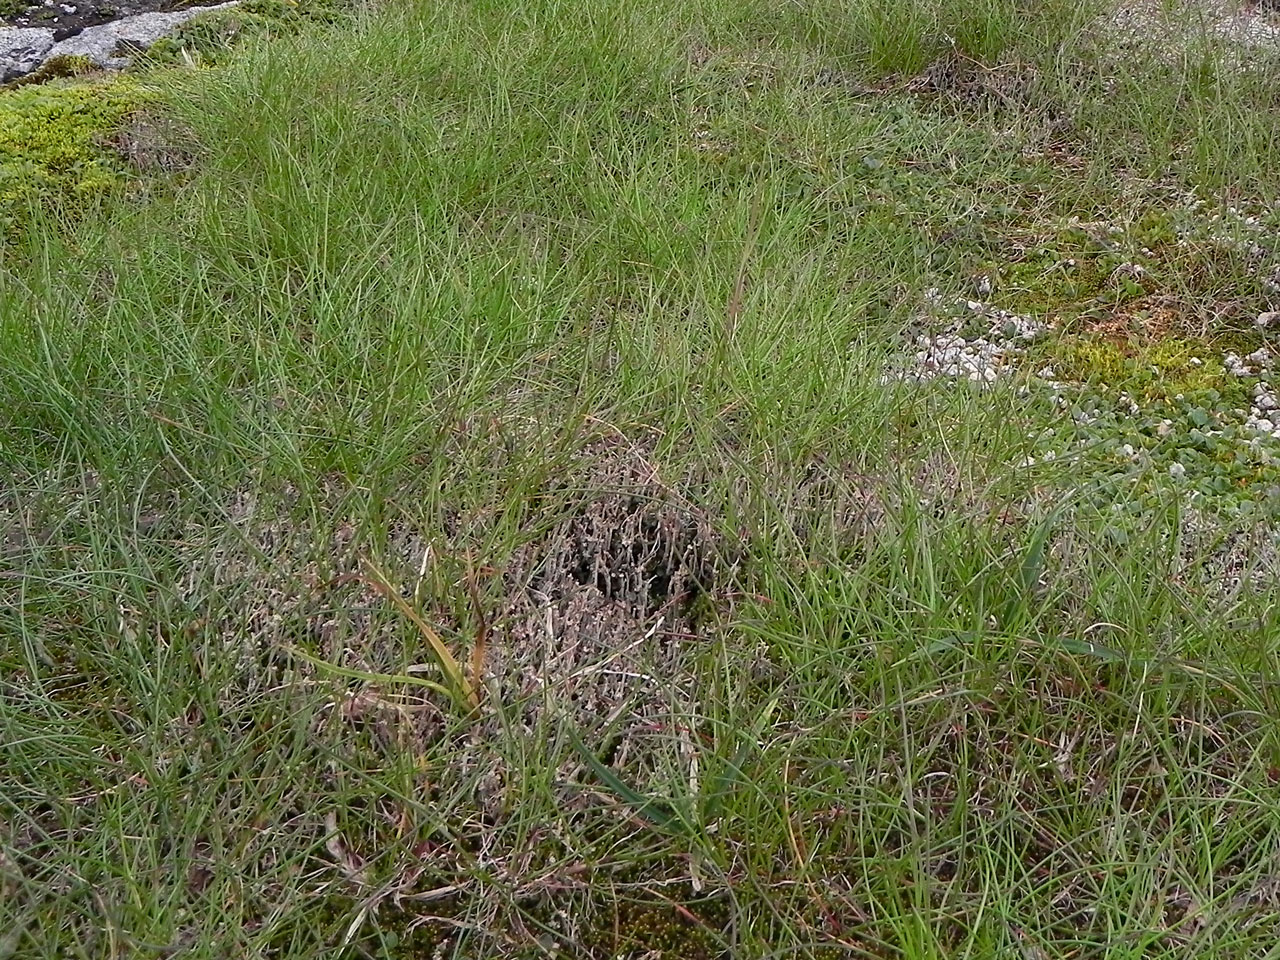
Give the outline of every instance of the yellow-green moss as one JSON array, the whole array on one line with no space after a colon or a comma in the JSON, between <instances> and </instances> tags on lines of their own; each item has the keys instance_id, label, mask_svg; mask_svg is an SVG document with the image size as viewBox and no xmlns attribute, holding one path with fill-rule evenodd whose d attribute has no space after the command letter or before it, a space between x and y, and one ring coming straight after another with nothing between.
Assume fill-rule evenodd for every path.
<instances>
[{"instance_id":1,"label":"yellow-green moss","mask_svg":"<svg viewBox=\"0 0 1280 960\"><path fill-rule=\"evenodd\" d=\"M81 55L60 55L50 58L34 71L0 86L0 90L12 90L24 86L45 83L56 79L85 76L95 71L95 65L88 57Z\"/></svg>"},{"instance_id":2,"label":"yellow-green moss","mask_svg":"<svg viewBox=\"0 0 1280 960\"><path fill-rule=\"evenodd\" d=\"M1051 345L1045 360L1050 363L1059 379L1100 384L1126 390L1136 397L1147 400L1170 400L1178 395L1193 396L1212 390L1226 396L1243 391L1238 379L1230 375L1217 357L1219 351L1202 342L1176 337L1169 337L1147 345L1130 345L1123 347L1113 342L1094 337L1068 336Z\"/></svg>"},{"instance_id":3,"label":"yellow-green moss","mask_svg":"<svg viewBox=\"0 0 1280 960\"><path fill-rule=\"evenodd\" d=\"M74 210L105 195L120 181L120 164L103 140L148 98L135 83L124 77L87 82L55 81L0 93L0 236L11 235L20 228L34 209Z\"/></svg>"},{"instance_id":4,"label":"yellow-green moss","mask_svg":"<svg viewBox=\"0 0 1280 960\"><path fill-rule=\"evenodd\" d=\"M1127 378L1129 370L1129 359L1119 347L1109 341L1082 337L1065 337L1052 346L1048 360L1052 363L1056 377L1062 380L1111 384L1119 383Z\"/></svg>"}]
</instances>

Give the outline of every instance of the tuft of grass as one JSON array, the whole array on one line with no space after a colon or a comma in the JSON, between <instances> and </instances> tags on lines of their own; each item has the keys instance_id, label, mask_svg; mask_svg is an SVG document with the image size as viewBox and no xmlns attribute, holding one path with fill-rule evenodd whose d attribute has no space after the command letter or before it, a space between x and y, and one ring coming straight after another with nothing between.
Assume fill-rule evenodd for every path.
<instances>
[{"instance_id":1,"label":"tuft of grass","mask_svg":"<svg viewBox=\"0 0 1280 960\"><path fill-rule=\"evenodd\" d=\"M160 38L147 49L145 62L150 65L183 64L197 61L210 65L227 56L234 45L256 39L265 40L289 35L310 26L340 22L348 16L353 5L349 0L244 0L233 8L202 13L181 24L170 34Z\"/></svg>"}]
</instances>

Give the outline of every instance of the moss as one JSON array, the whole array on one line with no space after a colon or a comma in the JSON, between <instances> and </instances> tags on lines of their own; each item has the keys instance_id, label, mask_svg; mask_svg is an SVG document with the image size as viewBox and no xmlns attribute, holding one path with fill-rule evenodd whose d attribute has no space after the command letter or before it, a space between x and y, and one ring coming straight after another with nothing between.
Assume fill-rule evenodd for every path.
<instances>
[{"instance_id":1,"label":"moss","mask_svg":"<svg viewBox=\"0 0 1280 960\"><path fill-rule=\"evenodd\" d=\"M1047 360L1052 363L1056 376L1062 380L1096 383L1114 384L1126 379L1128 371L1128 359L1118 346L1109 341L1080 337L1066 337L1055 344Z\"/></svg>"},{"instance_id":2,"label":"moss","mask_svg":"<svg viewBox=\"0 0 1280 960\"><path fill-rule=\"evenodd\" d=\"M983 263L977 270L994 281L996 304L1014 311L1063 321L1105 317L1122 305L1132 303L1150 294L1158 285L1152 249L1166 245L1176 237L1169 215L1159 211L1147 214L1139 223L1127 230L1074 223L1060 224L1052 233L1014 259Z\"/></svg>"},{"instance_id":3,"label":"moss","mask_svg":"<svg viewBox=\"0 0 1280 960\"><path fill-rule=\"evenodd\" d=\"M1144 293L1141 286L1128 278L1117 276L1116 269L1123 261L1113 253L1068 248L1045 248L1022 260L990 268L986 271L997 278L1001 304L1017 312L1069 320L1092 313L1101 307L1109 308Z\"/></svg>"},{"instance_id":4,"label":"moss","mask_svg":"<svg viewBox=\"0 0 1280 960\"><path fill-rule=\"evenodd\" d=\"M24 0L0 0L0 19L8 18L16 16L24 11L30 5Z\"/></svg>"},{"instance_id":5,"label":"moss","mask_svg":"<svg viewBox=\"0 0 1280 960\"><path fill-rule=\"evenodd\" d=\"M1201 341L1175 337L1166 338L1147 345L1122 345L1096 337L1067 336L1052 344L1040 359L1051 364L1058 379L1099 384L1127 391L1136 398L1148 401L1167 401L1179 396L1194 397L1212 392L1235 402L1245 402L1246 396L1243 384L1229 373L1215 356L1221 352Z\"/></svg>"},{"instance_id":6,"label":"moss","mask_svg":"<svg viewBox=\"0 0 1280 960\"><path fill-rule=\"evenodd\" d=\"M74 211L106 195L120 180L120 162L102 143L104 137L115 129L149 97L127 78L113 78L90 82L55 81L0 93L0 236L12 236L22 229L32 209L45 208L57 212Z\"/></svg>"},{"instance_id":7,"label":"moss","mask_svg":"<svg viewBox=\"0 0 1280 960\"><path fill-rule=\"evenodd\" d=\"M62 78L79 77L92 73L95 69L95 65L88 57L81 55L61 55L50 58L34 71L3 85L0 90L12 90L24 86L39 84Z\"/></svg>"},{"instance_id":8,"label":"moss","mask_svg":"<svg viewBox=\"0 0 1280 960\"><path fill-rule=\"evenodd\" d=\"M618 905L614 922L598 925L590 935L585 945L588 955L615 958L652 958L656 960L716 960L724 955L721 938L715 931L727 924L723 909L715 904L703 903L686 912L667 902L655 903L623 903Z\"/></svg>"},{"instance_id":9,"label":"moss","mask_svg":"<svg viewBox=\"0 0 1280 960\"><path fill-rule=\"evenodd\" d=\"M424 914L383 902L376 916L376 922L381 934L379 938L382 946L394 956L406 960L432 960L445 954L445 949L450 945L456 929L444 918L439 904L431 913Z\"/></svg>"}]
</instances>

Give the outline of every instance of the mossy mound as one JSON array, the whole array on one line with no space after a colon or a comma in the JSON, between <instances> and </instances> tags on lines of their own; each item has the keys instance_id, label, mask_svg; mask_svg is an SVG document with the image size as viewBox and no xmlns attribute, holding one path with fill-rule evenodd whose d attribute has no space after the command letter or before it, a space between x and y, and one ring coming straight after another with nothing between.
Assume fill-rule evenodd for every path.
<instances>
[{"instance_id":1,"label":"mossy mound","mask_svg":"<svg viewBox=\"0 0 1280 960\"><path fill-rule=\"evenodd\" d=\"M60 55L50 58L34 71L0 86L0 90L8 91L21 87L44 83L57 79L86 76L94 72L96 67L88 57L80 55Z\"/></svg>"},{"instance_id":2,"label":"mossy mound","mask_svg":"<svg viewBox=\"0 0 1280 960\"><path fill-rule=\"evenodd\" d=\"M108 194L120 182L121 162L104 144L104 139L150 97L135 82L123 77L89 82L55 81L0 93L0 237L13 237L37 208L61 214L78 210Z\"/></svg>"},{"instance_id":3,"label":"mossy mound","mask_svg":"<svg viewBox=\"0 0 1280 960\"><path fill-rule=\"evenodd\" d=\"M1240 380L1229 373L1219 358L1220 352L1203 342L1177 337L1169 337L1150 344L1119 344L1099 337L1067 336L1053 343L1045 360L1052 365L1057 378L1066 381L1097 384L1126 391L1137 399L1150 402L1202 396L1212 392L1238 405L1247 401L1247 395Z\"/></svg>"},{"instance_id":4,"label":"mossy mound","mask_svg":"<svg viewBox=\"0 0 1280 960\"><path fill-rule=\"evenodd\" d=\"M696 911L677 906L674 902L616 903L614 915L587 933L587 942L580 945L586 954L593 957L628 958L651 958L655 960L717 960L725 955L722 938L718 932L728 921L720 904L704 903L695 906Z\"/></svg>"},{"instance_id":5,"label":"mossy mound","mask_svg":"<svg viewBox=\"0 0 1280 960\"><path fill-rule=\"evenodd\" d=\"M1011 310L1067 322L1107 314L1149 292L1151 278L1143 272L1145 268L1126 257L1112 244L1094 239L1079 229L1065 231L1054 241L1027 253L1022 259L1006 263L986 265L982 271L995 282L998 304Z\"/></svg>"}]
</instances>

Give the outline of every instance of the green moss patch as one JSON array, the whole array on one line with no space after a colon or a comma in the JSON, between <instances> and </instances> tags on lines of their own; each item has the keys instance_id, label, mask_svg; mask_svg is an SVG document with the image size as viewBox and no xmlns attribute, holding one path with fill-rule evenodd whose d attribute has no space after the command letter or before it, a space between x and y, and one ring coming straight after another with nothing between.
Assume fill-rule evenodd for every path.
<instances>
[{"instance_id":1,"label":"green moss patch","mask_svg":"<svg viewBox=\"0 0 1280 960\"><path fill-rule=\"evenodd\" d=\"M707 920L686 908L678 907L673 903L627 903L619 905L614 924L597 931L588 945L595 956L650 958L657 960L715 960L725 954L719 944L720 937Z\"/></svg>"},{"instance_id":2,"label":"green moss patch","mask_svg":"<svg viewBox=\"0 0 1280 960\"><path fill-rule=\"evenodd\" d=\"M121 162L104 144L104 139L149 98L135 83L123 77L90 82L56 81L0 93L0 235L12 236L37 207L65 213L80 208L108 194L120 180Z\"/></svg>"},{"instance_id":3,"label":"green moss patch","mask_svg":"<svg viewBox=\"0 0 1280 960\"><path fill-rule=\"evenodd\" d=\"M1244 403L1247 398L1241 381L1226 370L1217 355L1219 351L1202 342L1172 336L1147 345L1121 344L1095 336L1066 336L1048 345L1042 359L1051 364L1058 379L1106 386L1125 391L1138 399L1150 402L1169 400L1179 397L1195 397L1211 392L1219 394L1231 402Z\"/></svg>"},{"instance_id":4,"label":"green moss patch","mask_svg":"<svg viewBox=\"0 0 1280 960\"><path fill-rule=\"evenodd\" d=\"M81 55L60 55L51 58L43 63L39 68L2 86L0 90L12 90L20 87L44 83L56 79L85 76L94 72L96 67L88 57Z\"/></svg>"},{"instance_id":5,"label":"green moss patch","mask_svg":"<svg viewBox=\"0 0 1280 960\"><path fill-rule=\"evenodd\" d=\"M988 265L984 271L992 280L999 305L1020 313L1027 313L1062 321L1101 316L1150 293L1154 284L1143 257L1126 255L1122 245L1108 233L1099 234L1080 226L1070 226L1048 241L1029 250L1013 261Z\"/></svg>"},{"instance_id":6,"label":"green moss patch","mask_svg":"<svg viewBox=\"0 0 1280 960\"><path fill-rule=\"evenodd\" d=\"M1274 309L1280 268L1280 249L1275 240L1280 223L1280 206L1255 205L1246 209L1169 197L1152 199L1151 208L1126 220L1030 225L1025 234L1004 238L1005 250L991 251L973 267L990 287L990 301L1006 309L1055 321L1060 328L1075 331L1115 328L1117 322L1132 319L1154 337L1210 331L1214 337L1248 335L1258 314Z\"/></svg>"}]
</instances>

